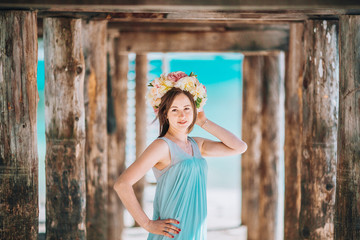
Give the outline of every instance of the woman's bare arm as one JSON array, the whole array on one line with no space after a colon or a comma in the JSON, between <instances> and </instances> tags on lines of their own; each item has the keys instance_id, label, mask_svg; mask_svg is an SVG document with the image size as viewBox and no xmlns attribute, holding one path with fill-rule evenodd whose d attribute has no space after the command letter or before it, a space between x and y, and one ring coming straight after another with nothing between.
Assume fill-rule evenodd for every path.
<instances>
[{"instance_id":1,"label":"woman's bare arm","mask_svg":"<svg viewBox=\"0 0 360 240\"><path fill-rule=\"evenodd\" d=\"M198 117L197 124L205 130L220 140L220 142L207 139L203 138L194 138L197 142L199 146L202 155L212 157L227 156L232 155L241 154L247 150L247 144L232 133L224 128L209 120L205 116L204 112L199 112Z\"/></svg>"},{"instance_id":2,"label":"woman's bare arm","mask_svg":"<svg viewBox=\"0 0 360 240\"><path fill-rule=\"evenodd\" d=\"M170 219L159 221L151 221L147 215L146 215L136 197L132 186L144 176L154 165L163 160L170 157L169 154L169 149L167 143L162 140L155 140L131 166L125 170L123 174L119 177L114 185L115 190L126 208L133 217L138 224L146 230L155 234L159 234L167 236L171 238L171 235L163 231L164 227L172 229L168 232L174 233L178 233L179 229L169 223L178 224L178 220Z\"/></svg>"}]
</instances>

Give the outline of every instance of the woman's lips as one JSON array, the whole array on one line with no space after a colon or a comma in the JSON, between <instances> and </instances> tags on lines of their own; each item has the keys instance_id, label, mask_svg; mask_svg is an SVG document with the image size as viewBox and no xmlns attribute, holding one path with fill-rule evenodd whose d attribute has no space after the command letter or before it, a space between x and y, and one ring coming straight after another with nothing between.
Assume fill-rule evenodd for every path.
<instances>
[{"instance_id":1,"label":"woman's lips","mask_svg":"<svg viewBox=\"0 0 360 240\"><path fill-rule=\"evenodd\" d=\"M186 121L181 121L177 123L181 124L186 124L188 122Z\"/></svg>"}]
</instances>

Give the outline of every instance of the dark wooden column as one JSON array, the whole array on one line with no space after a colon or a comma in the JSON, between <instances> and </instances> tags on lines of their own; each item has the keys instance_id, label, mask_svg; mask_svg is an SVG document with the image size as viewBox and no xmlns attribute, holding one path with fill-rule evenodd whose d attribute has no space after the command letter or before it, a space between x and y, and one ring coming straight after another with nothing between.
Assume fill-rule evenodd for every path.
<instances>
[{"instance_id":1,"label":"dark wooden column","mask_svg":"<svg viewBox=\"0 0 360 240\"><path fill-rule=\"evenodd\" d=\"M115 123L115 128L108 128L108 189L109 193L108 202L108 240L117 240L121 239L121 236L124 226L123 214L124 208L120 200L113 187L116 180L125 168L126 151L125 153L126 144L127 110L127 89L128 77L127 79L129 59L128 58L128 54L121 54L118 49L118 44L119 38L115 38L111 43L113 47L109 48L110 72L111 78L108 83L112 87L108 87L108 97L112 98L112 108L113 113L110 115L114 117L114 120L108 122L108 127L110 122ZM108 110L108 120L110 118ZM110 108L110 104L108 104L108 109Z\"/></svg>"},{"instance_id":2,"label":"dark wooden column","mask_svg":"<svg viewBox=\"0 0 360 240\"><path fill-rule=\"evenodd\" d=\"M46 131L46 234L47 240L58 239L86 239L85 214L86 193L85 186L85 163L84 159L85 141L85 119L83 89L85 67L83 55L81 29L81 20L69 18L44 18L44 27L45 73L45 109Z\"/></svg>"},{"instance_id":3,"label":"dark wooden column","mask_svg":"<svg viewBox=\"0 0 360 240\"><path fill-rule=\"evenodd\" d=\"M107 155L107 133L106 129L107 93L106 53L107 53L106 45L107 33L106 29L107 21L82 21L82 27L83 45L85 64L86 67L84 85L84 94L86 133L85 155L86 177L86 215L87 239L102 240L107 240L107 213L108 191L108 185L107 180L108 176Z\"/></svg>"},{"instance_id":4,"label":"dark wooden column","mask_svg":"<svg viewBox=\"0 0 360 240\"><path fill-rule=\"evenodd\" d=\"M136 111L135 115L136 121L135 127L136 133L136 158L138 158L146 148L146 102L145 98L147 89L147 75L148 67L147 54L144 53L136 55L136 89L135 88L136 96L136 107L135 105ZM134 191L137 198L142 207L143 205L143 194L145 183L145 176L134 185Z\"/></svg>"},{"instance_id":5,"label":"dark wooden column","mask_svg":"<svg viewBox=\"0 0 360 240\"><path fill-rule=\"evenodd\" d=\"M37 104L39 99L37 88L37 12L21 11L1 11L0 16L0 112L0 239L26 239L37 240L38 234L38 168L37 135L36 127L37 121Z\"/></svg>"},{"instance_id":6,"label":"dark wooden column","mask_svg":"<svg viewBox=\"0 0 360 240\"><path fill-rule=\"evenodd\" d=\"M284 239L288 239L295 240L299 239L299 218L301 194L300 187L300 183L301 177L300 173L301 165L301 138L302 116L302 93L301 95L304 69L304 52L303 35L304 27L303 23L291 23L290 28L289 49L286 55L285 79L285 144L284 148L285 154L285 198L284 221Z\"/></svg>"},{"instance_id":7,"label":"dark wooden column","mask_svg":"<svg viewBox=\"0 0 360 240\"><path fill-rule=\"evenodd\" d=\"M342 16L340 19L340 87L339 120L338 143L338 161L337 165L335 215L335 239L360 239L360 64L360 16Z\"/></svg>"},{"instance_id":8,"label":"dark wooden column","mask_svg":"<svg viewBox=\"0 0 360 240\"><path fill-rule=\"evenodd\" d=\"M248 230L248 240L257 240L259 235L259 221L258 217L259 211L259 200L260 174L259 170L261 155L261 150L260 152L262 138L261 121L262 102L263 62L263 56L245 56L243 63L243 93L242 136L244 140L248 145L246 153L242 156L241 167L242 204L241 211L241 221L242 225L246 225Z\"/></svg>"},{"instance_id":9,"label":"dark wooden column","mask_svg":"<svg viewBox=\"0 0 360 240\"><path fill-rule=\"evenodd\" d=\"M339 82L338 29L337 21L310 20L305 23L305 69L302 92L303 96L303 123L302 146L301 151L302 155L301 178L301 206L299 224L301 239L333 239L334 235L334 227L335 182L337 151L337 138Z\"/></svg>"},{"instance_id":10,"label":"dark wooden column","mask_svg":"<svg viewBox=\"0 0 360 240\"><path fill-rule=\"evenodd\" d=\"M260 171L259 208L259 234L258 239L262 239L265 235L267 240L278 239L276 235L278 212L278 189L279 163L281 147L280 138L280 129L284 127L281 126L280 111L285 107L280 102L280 98L282 94L283 74L281 74L281 65L284 64L279 53L272 55L264 56L264 61L262 95L262 108L261 115L257 117L262 118L262 128L261 157L259 169Z\"/></svg>"}]
</instances>

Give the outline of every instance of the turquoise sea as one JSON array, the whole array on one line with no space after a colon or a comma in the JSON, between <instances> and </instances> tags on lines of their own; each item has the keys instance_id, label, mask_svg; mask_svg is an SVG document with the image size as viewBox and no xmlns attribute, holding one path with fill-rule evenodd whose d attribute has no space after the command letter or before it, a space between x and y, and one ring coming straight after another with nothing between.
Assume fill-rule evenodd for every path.
<instances>
[{"instance_id":1,"label":"turquoise sea","mask_svg":"<svg viewBox=\"0 0 360 240\"><path fill-rule=\"evenodd\" d=\"M150 81L164 72L183 71L188 74L194 71L198 76L199 81L207 87L208 99L204 109L208 118L229 130L240 137L241 135L242 89L242 67L243 55L236 53L232 54L206 53L150 53L148 56L149 63L148 68L148 80ZM44 210L45 202L45 164L46 142L45 138L44 83L45 81L43 51L42 41L39 42L38 81L38 88L40 100L38 106L37 124L38 140L39 166L39 188L40 222L45 220L45 214ZM235 157L213 158L208 158L209 171L208 176L208 188L225 188L240 191L240 156ZM135 141L134 126L134 113L135 61L135 54L130 54L129 58L128 89L128 112L127 151L127 166L134 160L135 150L134 145ZM155 117L149 106L147 120L149 124L147 135L147 142L150 143L157 137L158 131L158 126L153 121ZM214 140L215 138L203 130L196 126L190 135L206 137ZM155 181L151 172L146 176L149 182Z\"/></svg>"}]
</instances>

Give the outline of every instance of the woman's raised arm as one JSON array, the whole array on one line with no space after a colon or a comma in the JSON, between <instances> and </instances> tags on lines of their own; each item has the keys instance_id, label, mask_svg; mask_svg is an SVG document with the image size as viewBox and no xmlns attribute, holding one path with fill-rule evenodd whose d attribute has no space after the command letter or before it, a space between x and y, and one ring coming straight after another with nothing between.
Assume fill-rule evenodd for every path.
<instances>
[{"instance_id":1,"label":"woman's raised arm","mask_svg":"<svg viewBox=\"0 0 360 240\"><path fill-rule=\"evenodd\" d=\"M198 118L196 123L205 130L220 140L220 142L198 137L194 138L197 142L199 146L202 155L205 156L214 157L227 156L232 155L241 154L247 150L247 144L236 136L234 134L213 122L207 119L204 112L198 112Z\"/></svg>"}]
</instances>

